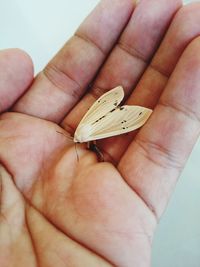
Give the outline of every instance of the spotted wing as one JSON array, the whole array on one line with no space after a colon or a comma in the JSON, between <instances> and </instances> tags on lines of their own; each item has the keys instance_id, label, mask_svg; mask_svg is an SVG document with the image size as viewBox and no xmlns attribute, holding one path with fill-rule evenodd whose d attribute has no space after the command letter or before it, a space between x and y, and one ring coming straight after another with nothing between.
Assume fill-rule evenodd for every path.
<instances>
[{"instance_id":1,"label":"spotted wing","mask_svg":"<svg viewBox=\"0 0 200 267\"><path fill-rule=\"evenodd\" d=\"M85 142L114 136L126 133L134 130L141 127L148 119L150 116L152 112L152 110L150 109L138 106L130 106L126 105L124 106L118 107L114 110L110 111L100 119L98 119L94 122L90 122L90 135Z\"/></svg>"},{"instance_id":2,"label":"spotted wing","mask_svg":"<svg viewBox=\"0 0 200 267\"><path fill-rule=\"evenodd\" d=\"M82 124L90 124L94 122L98 119L102 117L110 111L117 107L120 104L124 97L124 92L122 87L120 86L119 86L115 88L102 95L99 99L97 99L84 116L80 122L78 126L79 127L80 125L80 128Z\"/></svg>"}]
</instances>

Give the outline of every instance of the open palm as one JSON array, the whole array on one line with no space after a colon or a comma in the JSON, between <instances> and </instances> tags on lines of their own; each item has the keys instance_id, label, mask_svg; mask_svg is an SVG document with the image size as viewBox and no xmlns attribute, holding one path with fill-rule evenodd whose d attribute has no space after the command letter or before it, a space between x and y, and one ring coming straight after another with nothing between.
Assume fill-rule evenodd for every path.
<instances>
[{"instance_id":1,"label":"open palm","mask_svg":"<svg viewBox=\"0 0 200 267\"><path fill-rule=\"evenodd\" d=\"M102 1L80 27L75 34L40 74L33 81L32 66L29 58L23 52L16 50L8 50L0 52L0 94L1 104L0 131L0 202L0 267L15 266L46 266L96 266L145 267L150 265L151 247L155 227L168 201L176 182L198 136L200 107L198 101L200 94L199 82L200 66L199 18L200 8L199 3L182 8L180 0L143 0L135 7L132 0L120 1ZM77 146L79 161L73 142L64 135L72 134L84 113L100 95L118 85L123 85L128 103L154 108L154 113L146 124L139 132L99 141L98 145L105 156L105 162L99 162L96 154L88 150L84 143ZM63 130L64 136L57 132Z\"/></svg>"}]
</instances>

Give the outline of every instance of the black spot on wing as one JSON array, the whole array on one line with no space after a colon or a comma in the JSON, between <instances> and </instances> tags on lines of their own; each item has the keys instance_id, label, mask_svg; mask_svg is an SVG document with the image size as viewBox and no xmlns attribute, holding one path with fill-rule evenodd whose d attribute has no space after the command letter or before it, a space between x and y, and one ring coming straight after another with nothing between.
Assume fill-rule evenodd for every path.
<instances>
[{"instance_id":1,"label":"black spot on wing","mask_svg":"<svg viewBox=\"0 0 200 267\"><path fill-rule=\"evenodd\" d=\"M106 117L106 115L103 116L99 118L99 119L92 123L93 126L96 122L97 123Z\"/></svg>"},{"instance_id":2,"label":"black spot on wing","mask_svg":"<svg viewBox=\"0 0 200 267\"><path fill-rule=\"evenodd\" d=\"M98 100L97 103L103 103L101 104L108 102L105 100L102 102L102 100Z\"/></svg>"},{"instance_id":3,"label":"black spot on wing","mask_svg":"<svg viewBox=\"0 0 200 267\"><path fill-rule=\"evenodd\" d=\"M111 110L110 113L114 112L116 109L117 108L115 108Z\"/></svg>"}]
</instances>

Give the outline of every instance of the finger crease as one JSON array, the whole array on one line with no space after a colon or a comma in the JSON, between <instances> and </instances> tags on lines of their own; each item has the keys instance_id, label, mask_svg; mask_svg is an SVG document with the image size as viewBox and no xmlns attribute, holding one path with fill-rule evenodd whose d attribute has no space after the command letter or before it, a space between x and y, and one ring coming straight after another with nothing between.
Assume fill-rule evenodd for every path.
<instances>
[{"instance_id":1,"label":"finger crease","mask_svg":"<svg viewBox=\"0 0 200 267\"><path fill-rule=\"evenodd\" d=\"M121 42L118 42L117 46L122 50L131 56L135 58L140 60L141 61L146 64L149 64L149 62L139 51L138 52L136 48L132 47L129 46Z\"/></svg>"},{"instance_id":2,"label":"finger crease","mask_svg":"<svg viewBox=\"0 0 200 267\"><path fill-rule=\"evenodd\" d=\"M182 169L182 165L183 165L181 161L172 151L168 149L163 146L153 142L137 138L134 141L144 153L143 154L149 161L160 167L164 169L171 169L169 168L180 170Z\"/></svg>"},{"instance_id":3,"label":"finger crease","mask_svg":"<svg viewBox=\"0 0 200 267\"><path fill-rule=\"evenodd\" d=\"M198 116L196 112L193 110L188 107L190 106L185 107L181 104L177 103L176 104L168 103L165 101L163 100L158 103L158 106L161 106L165 108L173 110L172 111L173 114L174 112L183 114L184 116L194 121L199 123L200 125L200 116Z\"/></svg>"},{"instance_id":4,"label":"finger crease","mask_svg":"<svg viewBox=\"0 0 200 267\"><path fill-rule=\"evenodd\" d=\"M171 74L169 74L165 71L161 69L155 65L151 63L149 66L149 67L157 72L163 76L167 79L169 79L169 75Z\"/></svg>"},{"instance_id":5,"label":"finger crease","mask_svg":"<svg viewBox=\"0 0 200 267\"><path fill-rule=\"evenodd\" d=\"M92 99L93 97L95 101L97 99L105 93L108 92L108 88L98 87L100 86L96 87L98 86L95 86L87 93L92 96Z\"/></svg>"},{"instance_id":6,"label":"finger crease","mask_svg":"<svg viewBox=\"0 0 200 267\"><path fill-rule=\"evenodd\" d=\"M77 100L80 96L80 92L83 86L77 82L74 78L70 76L70 74L65 71L65 72L57 67L55 64L50 63L50 64L47 65L43 71L43 73L48 80L58 89L59 89L66 94L71 96ZM72 84L72 85L69 91L68 88L66 85L67 83L68 85L70 81Z\"/></svg>"},{"instance_id":7,"label":"finger crease","mask_svg":"<svg viewBox=\"0 0 200 267\"><path fill-rule=\"evenodd\" d=\"M77 32L73 35L76 37L84 41L85 42L89 43L91 45L96 49L99 51L100 51L101 55L102 53L105 58L107 53L95 42L87 36L86 35L79 32Z\"/></svg>"}]
</instances>

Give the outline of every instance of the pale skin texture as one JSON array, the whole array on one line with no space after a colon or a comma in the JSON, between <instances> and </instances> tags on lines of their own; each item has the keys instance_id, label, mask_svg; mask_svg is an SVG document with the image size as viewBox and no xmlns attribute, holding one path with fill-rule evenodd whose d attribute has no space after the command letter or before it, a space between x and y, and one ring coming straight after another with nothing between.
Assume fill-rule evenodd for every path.
<instances>
[{"instance_id":1,"label":"pale skin texture","mask_svg":"<svg viewBox=\"0 0 200 267\"><path fill-rule=\"evenodd\" d=\"M200 85L199 81L200 73L200 4L196 3L182 8L180 0L142 0L135 9L132 0L102 0L98 6L79 28L77 32L40 74L34 79L31 59L23 52L15 49L0 51L0 164L0 267L36 266L47 267L95 266L145 267L150 266L152 240L156 226L168 202L180 174L198 137L200 128ZM78 145L79 161L77 159L73 142L56 131L62 131L67 135L73 133L82 116L95 99L107 90L121 84L125 89L128 103L146 106L154 109L154 113L144 127L136 133L97 142L108 162L100 163L94 153L88 150L85 144Z\"/></svg>"}]
</instances>

